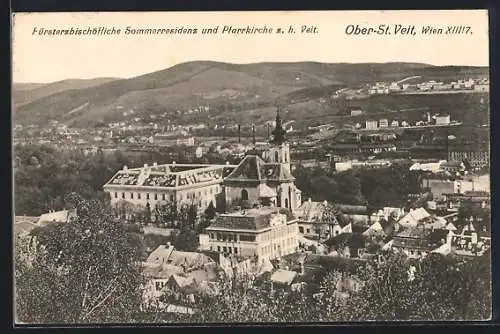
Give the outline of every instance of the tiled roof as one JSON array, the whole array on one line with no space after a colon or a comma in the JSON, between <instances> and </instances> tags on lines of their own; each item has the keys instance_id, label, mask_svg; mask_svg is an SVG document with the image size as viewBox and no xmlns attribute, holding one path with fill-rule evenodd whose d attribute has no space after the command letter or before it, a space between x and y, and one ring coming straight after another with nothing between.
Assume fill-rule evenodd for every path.
<instances>
[{"instance_id":1,"label":"tiled roof","mask_svg":"<svg viewBox=\"0 0 500 334\"><path fill-rule=\"evenodd\" d=\"M136 185L138 180L139 175L139 171L120 171L108 182L109 184L118 185Z\"/></svg>"},{"instance_id":2,"label":"tiled roof","mask_svg":"<svg viewBox=\"0 0 500 334\"><path fill-rule=\"evenodd\" d=\"M185 267L186 269L193 268L200 268L207 264L216 262L211 259L211 258L204 254L195 252L187 252L179 251L175 250L173 246L160 245L157 249L150 254L146 262L154 264L165 264L180 267Z\"/></svg>"},{"instance_id":3,"label":"tiled roof","mask_svg":"<svg viewBox=\"0 0 500 334\"><path fill-rule=\"evenodd\" d=\"M239 164L235 169L225 180L248 180L259 181L263 179L260 173L262 166L266 163L259 156L255 155L247 155Z\"/></svg>"},{"instance_id":4,"label":"tiled roof","mask_svg":"<svg viewBox=\"0 0 500 334\"><path fill-rule=\"evenodd\" d=\"M143 185L147 186L162 187L175 187L176 185L177 179L177 175L173 174L167 174L151 173L148 178L144 181Z\"/></svg>"},{"instance_id":5,"label":"tiled roof","mask_svg":"<svg viewBox=\"0 0 500 334\"><path fill-rule=\"evenodd\" d=\"M400 248L411 248L431 250L436 248L440 246L443 239L446 240L446 235L449 231L443 230L431 231L427 229L417 228L409 228L395 236L394 235L392 246Z\"/></svg>"},{"instance_id":6,"label":"tiled roof","mask_svg":"<svg viewBox=\"0 0 500 334\"><path fill-rule=\"evenodd\" d=\"M270 227L270 223L271 213L263 213L259 215L233 215L229 214L223 215L218 216L216 220L209 228L218 228L216 227L233 229L254 230L259 230L265 228Z\"/></svg>"},{"instance_id":7,"label":"tiled roof","mask_svg":"<svg viewBox=\"0 0 500 334\"><path fill-rule=\"evenodd\" d=\"M419 208L411 211L402 218L399 222L402 225L415 225L419 222L423 220L431 217L429 213L423 208Z\"/></svg>"},{"instance_id":8,"label":"tiled roof","mask_svg":"<svg viewBox=\"0 0 500 334\"><path fill-rule=\"evenodd\" d=\"M277 163L266 163L263 159L256 155L247 155L233 171L226 178L227 181L239 181L243 180L258 181L271 181L290 180L294 180L294 178L289 170L284 165Z\"/></svg>"},{"instance_id":9,"label":"tiled roof","mask_svg":"<svg viewBox=\"0 0 500 334\"><path fill-rule=\"evenodd\" d=\"M162 264L150 263L146 262L143 266L142 272L144 276L151 278L158 278L167 279L171 276L175 274L179 274L183 272L183 269L177 266L166 264Z\"/></svg>"},{"instance_id":10,"label":"tiled roof","mask_svg":"<svg viewBox=\"0 0 500 334\"><path fill-rule=\"evenodd\" d=\"M302 203L300 207L296 209L297 213L297 215L300 219L304 221L309 222L316 220L320 220L323 214L325 207L323 202L306 201Z\"/></svg>"},{"instance_id":11,"label":"tiled roof","mask_svg":"<svg viewBox=\"0 0 500 334\"><path fill-rule=\"evenodd\" d=\"M120 170L108 181L107 185L129 185L138 186L161 187L174 187L190 185L221 180L226 176L230 174L235 167L234 165L187 165L168 164L164 165L155 165L148 167L133 169Z\"/></svg>"}]
</instances>

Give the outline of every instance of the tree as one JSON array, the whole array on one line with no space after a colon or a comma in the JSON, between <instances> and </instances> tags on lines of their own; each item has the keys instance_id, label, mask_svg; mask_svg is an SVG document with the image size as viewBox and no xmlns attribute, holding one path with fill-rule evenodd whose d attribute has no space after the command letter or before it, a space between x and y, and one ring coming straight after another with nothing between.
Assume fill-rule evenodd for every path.
<instances>
[{"instance_id":1,"label":"tree","mask_svg":"<svg viewBox=\"0 0 500 334\"><path fill-rule=\"evenodd\" d=\"M214 218L216 213L216 210L212 200L209 204L205 211L206 218L210 220Z\"/></svg>"},{"instance_id":2,"label":"tree","mask_svg":"<svg viewBox=\"0 0 500 334\"><path fill-rule=\"evenodd\" d=\"M465 263L456 259L435 254L427 257L422 262L409 260L403 254L395 253L378 263L371 263L358 273L364 285L361 291L352 295L344 309L346 316L345 321L382 320L382 321L399 320L470 320L485 319L491 315L490 293L488 269L488 262L483 259L475 259Z\"/></svg>"},{"instance_id":3,"label":"tree","mask_svg":"<svg viewBox=\"0 0 500 334\"><path fill-rule=\"evenodd\" d=\"M16 257L16 313L19 321L26 323L81 323L104 322L126 322L131 314L138 309L141 299L141 276L138 262L143 252L142 240L137 233L130 233L123 224L115 222L108 209L98 201L76 200L77 217L66 223L54 223L35 232L38 247L31 263Z\"/></svg>"}]
</instances>

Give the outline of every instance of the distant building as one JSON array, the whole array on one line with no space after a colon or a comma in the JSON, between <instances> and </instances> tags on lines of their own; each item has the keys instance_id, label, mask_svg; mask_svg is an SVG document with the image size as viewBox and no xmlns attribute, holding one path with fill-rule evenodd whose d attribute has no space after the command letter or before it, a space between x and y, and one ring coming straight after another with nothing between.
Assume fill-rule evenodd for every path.
<instances>
[{"instance_id":1,"label":"distant building","mask_svg":"<svg viewBox=\"0 0 500 334\"><path fill-rule=\"evenodd\" d=\"M365 124L365 128L368 129L377 129L378 127L378 122L375 120L367 120Z\"/></svg>"},{"instance_id":2,"label":"distant building","mask_svg":"<svg viewBox=\"0 0 500 334\"><path fill-rule=\"evenodd\" d=\"M451 122L450 115L447 115L443 116L435 116L436 125L449 125Z\"/></svg>"},{"instance_id":3,"label":"distant building","mask_svg":"<svg viewBox=\"0 0 500 334\"><path fill-rule=\"evenodd\" d=\"M380 119L379 123L379 127L382 128L387 128L389 125L389 123L387 119Z\"/></svg>"},{"instance_id":4,"label":"distant building","mask_svg":"<svg viewBox=\"0 0 500 334\"><path fill-rule=\"evenodd\" d=\"M449 232L445 229L435 230L425 229L421 225L409 228L394 236L390 243L393 249L401 251L410 258L417 259L422 258L426 256L448 242L448 237Z\"/></svg>"},{"instance_id":5,"label":"distant building","mask_svg":"<svg viewBox=\"0 0 500 334\"><path fill-rule=\"evenodd\" d=\"M489 165L489 152L485 151L450 151L448 154L448 160L453 161L467 161L471 167L475 168L479 168L484 167Z\"/></svg>"},{"instance_id":6,"label":"distant building","mask_svg":"<svg viewBox=\"0 0 500 334\"><path fill-rule=\"evenodd\" d=\"M200 146L196 148L195 154L196 158L202 158L203 156L203 147Z\"/></svg>"},{"instance_id":7,"label":"distant building","mask_svg":"<svg viewBox=\"0 0 500 334\"><path fill-rule=\"evenodd\" d=\"M476 84L473 86L474 90L482 92L489 92L489 84L479 83L480 84Z\"/></svg>"},{"instance_id":8,"label":"distant building","mask_svg":"<svg viewBox=\"0 0 500 334\"><path fill-rule=\"evenodd\" d=\"M391 127L399 127L399 121L395 120L394 119L391 123Z\"/></svg>"},{"instance_id":9,"label":"distant building","mask_svg":"<svg viewBox=\"0 0 500 334\"><path fill-rule=\"evenodd\" d=\"M328 224L323 223L323 214L327 204L324 202L314 202L310 200L303 202L301 206L297 209L296 214L298 220L298 224L299 232L305 236L314 238L315 239L321 238L330 234Z\"/></svg>"},{"instance_id":10,"label":"distant building","mask_svg":"<svg viewBox=\"0 0 500 334\"><path fill-rule=\"evenodd\" d=\"M359 107L351 107L350 110L350 115L353 116L359 116L363 114L363 110Z\"/></svg>"}]
</instances>

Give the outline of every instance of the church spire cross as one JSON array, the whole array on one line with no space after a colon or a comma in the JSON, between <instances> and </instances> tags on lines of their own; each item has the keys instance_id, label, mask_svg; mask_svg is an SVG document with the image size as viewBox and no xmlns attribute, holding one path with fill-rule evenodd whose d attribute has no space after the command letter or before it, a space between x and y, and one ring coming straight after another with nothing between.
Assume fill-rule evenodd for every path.
<instances>
[{"instance_id":1,"label":"church spire cross","mask_svg":"<svg viewBox=\"0 0 500 334\"><path fill-rule=\"evenodd\" d=\"M280 117L280 110L278 106L276 116L276 123L275 128L272 132L273 138L272 136L271 143L278 144L285 142L285 130L284 130L282 125L282 121Z\"/></svg>"}]
</instances>

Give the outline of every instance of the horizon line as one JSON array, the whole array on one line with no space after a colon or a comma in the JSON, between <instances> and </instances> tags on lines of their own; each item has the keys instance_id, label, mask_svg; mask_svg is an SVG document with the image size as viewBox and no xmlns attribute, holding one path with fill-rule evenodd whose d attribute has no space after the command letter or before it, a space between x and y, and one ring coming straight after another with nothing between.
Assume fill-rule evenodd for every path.
<instances>
[{"instance_id":1,"label":"horizon line","mask_svg":"<svg viewBox=\"0 0 500 334\"><path fill-rule=\"evenodd\" d=\"M105 79L107 78L117 80L127 80L143 76L172 68L179 65L198 62L205 62L220 63L234 65L270 64L286 64L303 63L334 64L376 64L394 64L398 63L403 64L417 64L426 65L430 67L474 67L479 68L490 67L490 65L473 65L455 64L437 65L423 62L407 61L370 62L325 62L309 60L311 61L265 61L242 63L236 63L213 60L195 60L191 61L181 62L167 67L144 73L125 77L105 76L107 75L96 77L79 77L81 78L70 77L48 82L25 82L27 81L18 82L12 81L12 85L17 84L34 84L47 85L69 80L90 80Z\"/></svg>"}]
</instances>

